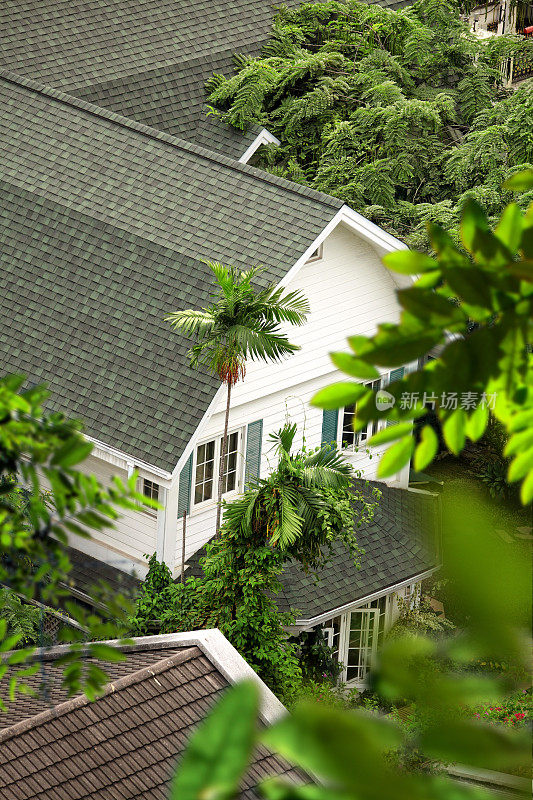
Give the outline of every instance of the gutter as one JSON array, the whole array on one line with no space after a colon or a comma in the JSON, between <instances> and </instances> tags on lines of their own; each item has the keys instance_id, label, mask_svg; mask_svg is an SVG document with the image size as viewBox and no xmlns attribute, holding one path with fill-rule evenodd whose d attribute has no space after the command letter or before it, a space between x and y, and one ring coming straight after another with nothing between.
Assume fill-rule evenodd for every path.
<instances>
[{"instance_id":1,"label":"gutter","mask_svg":"<svg viewBox=\"0 0 533 800\"><path fill-rule=\"evenodd\" d=\"M421 573L416 574L395 584L367 595L363 597L327 611L308 619L296 619L293 627L304 628L313 627L333 617L354 609L383 596L399 590L405 587L414 581L421 581L430 576L440 569L440 565L436 566Z\"/></svg>"}]
</instances>

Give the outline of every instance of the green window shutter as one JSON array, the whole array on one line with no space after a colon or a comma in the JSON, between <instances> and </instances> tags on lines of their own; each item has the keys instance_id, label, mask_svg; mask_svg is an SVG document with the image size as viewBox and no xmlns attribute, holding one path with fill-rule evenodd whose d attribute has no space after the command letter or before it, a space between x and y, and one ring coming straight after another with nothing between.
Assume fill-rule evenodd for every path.
<instances>
[{"instance_id":1,"label":"green window shutter","mask_svg":"<svg viewBox=\"0 0 533 800\"><path fill-rule=\"evenodd\" d=\"M254 478L259 478L260 472L262 445L263 419L251 423L247 426L246 449L245 478L245 483Z\"/></svg>"},{"instance_id":2,"label":"green window shutter","mask_svg":"<svg viewBox=\"0 0 533 800\"><path fill-rule=\"evenodd\" d=\"M178 516L181 517L185 513L190 511L192 473L193 453L191 453L186 463L180 472L178 492Z\"/></svg>"},{"instance_id":3,"label":"green window shutter","mask_svg":"<svg viewBox=\"0 0 533 800\"><path fill-rule=\"evenodd\" d=\"M391 371L389 378L388 383L391 383L399 380L403 378L405 372L405 368L402 366Z\"/></svg>"},{"instance_id":4,"label":"green window shutter","mask_svg":"<svg viewBox=\"0 0 533 800\"><path fill-rule=\"evenodd\" d=\"M405 367L400 367L391 371L387 384L392 382L397 381L403 378L405 371ZM386 427L390 427L399 423L395 420L387 420Z\"/></svg>"},{"instance_id":5,"label":"green window shutter","mask_svg":"<svg viewBox=\"0 0 533 800\"><path fill-rule=\"evenodd\" d=\"M338 415L338 409L332 410L324 410L323 413L322 428L321 441L322 445L326 444L330 444L337 441Z\"/></svg>"}]
</instances>

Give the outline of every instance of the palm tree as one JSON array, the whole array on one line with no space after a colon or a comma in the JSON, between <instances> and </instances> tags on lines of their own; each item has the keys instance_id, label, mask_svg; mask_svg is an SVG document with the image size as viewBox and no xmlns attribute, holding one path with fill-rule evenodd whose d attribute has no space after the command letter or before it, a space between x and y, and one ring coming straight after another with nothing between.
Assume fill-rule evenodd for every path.
<instances>
[{"instance_id":1,"label":"palm tree","mask_svg":"<svg viewBox=\"0 0 533 800\"><path fill-rule=\"evenodd\" d=\"M327 496L328 491L336 494L332 504L339 502L340 493L349 491L355 476L352 466L336 448L325 445L313 452L301 451L293 455L291 451L296 431L296 424L286 423L278 433L270 435L270 439L276 448L278 457L277 468L265 479L258 479L241 497L226 505L224 515L224 528L234 536L244 536L252 546L258 547L267 544L276 548L285 559L294 558L304 565L316 568L323 559L322 547L328 544L328 532L322 521L327 514L331 514L332 498ZM353 536L353 519L350 514L351 523L345 541L348 547ZM370 505L363 504L365 514L372 509Z\"/></svg>"},{"instance_id":2,"label":"palm tree","mask_svg":"<svg viewBox=\"0 0 533 800\"><path fill-rule=\"evenodd\" d=\"M291 343L279 327L283 322L302 326L310 309L307 301L300 292L283 293L282 289L272 286L262 289L252 287L252 281L258 272L257 267L244 271L215 262L206 262L213 273L218 287L218 292L210 306L201 310L190 309L174 312L166 317L174 329L185 335L193 336L197 339L188 354L194 367L206 367L215 373L227 388L226 408L219 469L216 525L215 532L220 530L221 505L224 483L230 407L232 387L245 376L247 358L266 361L277 361L301 348Z\"/></svg>"}]
</instances>

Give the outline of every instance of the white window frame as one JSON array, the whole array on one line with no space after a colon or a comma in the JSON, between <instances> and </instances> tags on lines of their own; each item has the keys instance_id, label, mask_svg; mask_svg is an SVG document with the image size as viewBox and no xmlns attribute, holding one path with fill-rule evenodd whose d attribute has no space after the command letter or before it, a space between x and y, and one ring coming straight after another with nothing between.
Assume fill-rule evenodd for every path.
<instances>
[{"instance_id":1,"label":"white window frame","mask_svg":"<svg viewBox=\"0 0 533 800\"><path fill-rule=\"evenodd\" d=\"M338 679L347 686L359 689L364 689L366 685L366 680L371 666L376 657L379 643L379 624L380 620L379 607L373 607L372 602L379 601L385 596L384 622L383 633L386 634L393 624L396 593L382 595L371 602L359 606L355 606L342 614L336 614L322 624L322 630L327 637L328 646L332 646L333 636L333 630L332 626L333 620L337 617L341 617L339 640L339 661L344 665ZM367 649L366 657L362 666L362 672L355 678L347 679L351 617L351 613L361 613L368 623L365 627L361 626L361 643L368 642L370 628L372 628L373 634L371 647Z\"/></svg>"},{"instance_id":2,"label":"white window frame","mask_svg":"<svg viewBox=\"0 0 533 800\"><path fill-rule=\"evenodd\" d=\"M223 435L217 436L213 436L209 437L197 443L194 449L191 480L191 512L207 508L215 505L217 501L218 485L221 450ZM214 441L215 443L214 454L213 477L213 492L212 497L195 503L196 485L196 473L198 449L202 446ZM236 487L222 495L226 498L237 495L242 490L244 478L244 428L240 427L228 431L228 441L233 434L238 434L237 449Z\"/></svg>"},{"instance_id":3,"label":"white window frame","mask_svg":"<svg viewBox=\"0 0 533 800\"><path fill-rule=\"evenodd\" d=\"M137 491L144 496L146 496L144 490L144 483L147 481L158 486L158 496L157 501L162 505L163 488L159 482L151 477L140 476L137 481ZM151 517L157 517L158 509L143 505L140 509L141 512Z\"/></svg>"},{"instance_id":4,"label":"white window frame","mask_svg":"<svg viewBox=\"0 0 533 800\"><path fill-rule=\"evenodd\" d=\"M367 424L366 428L353 433L356 438L353 445L344 446L343 442L344 420L344 414L349 405L341 409L337 443L342 452L346 454L352 453L356 453L367 446L366 444L371 436L383 429L386 424L385 420L372 421ZM390 371L382 374L378 379L361 382L365 386L371 386L375 383L380 385L375 387L374 391L378 391L388 385L390 378ZM361 440L361 435L364 433L365 438ZM357 406L357 402L353 405Z\"/></svg>"},{"instance_id":5,"label":"white window frame","mask_svg":"<svg viewBox=\"0 0 533 800\"><path fill-rule=\"evenodd\" d=\"M323 244L322 242L310 256L305 263L312 263L321 260L323 257Z\"/></svg>"}]
</instances>

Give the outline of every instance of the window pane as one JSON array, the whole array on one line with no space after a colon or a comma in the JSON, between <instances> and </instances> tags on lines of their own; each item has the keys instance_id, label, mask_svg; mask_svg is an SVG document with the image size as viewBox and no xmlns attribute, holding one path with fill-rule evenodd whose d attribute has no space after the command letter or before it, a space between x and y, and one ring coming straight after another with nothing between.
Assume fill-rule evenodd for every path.
<instances>
[{"instance_id":1,"label":"window pane","mask_svg":"<svg viewBox=\"0 0 533 800\"><path fill-rule=\"evenodd\" d=\"M207 480L203 485L203 500L211 499L212 498L213 486L213 481L211 480Z\"/></svg>"},{"instance_id":2,"label":"window pane","mask_svg":"<svg viewBox=\"0 0 533 800\"><path fill-rule=\"evenodd\" d=\"M213 489L214 456L215 442L211 441L198 446L197 450L194 493L194 502L199 503L212 498Z\"/></svg>"},{"instance_id":3,"label":"window pane","mask_svg":"<svg viewBox=\"0 0 533 800\"><path fill-rule=\"evenodd\" d=\"M159 494L159 485L156 483L147 479L143 479L143 495L154 500L158 500Z\"/></svg>"},{"instance_id":4,"label":"window pane","mask_svg":"<svg viewBox=\"0 0 533 800\"><path fill-rule=\"evenodd\" d=\"M358 436L353 429L353 420L355 413L355 403L344 407L342 429L342 447L349 449L353 449L357 444Z\"/></svg>"},{"instance_id":5,"label":"window pane","mask_svg":"<svg viewBox=\"0 0 533 800\"><path fill-rule=\"evenodd\" d=\"M227 450L225 458L224 473L224 482L223 489L224 493L235 490L237 486L237 474L238 452L239 435L237 431L228 436ZM222 439L221 441L221 448L222 446Z\"/></svg>"}]
</instances>

